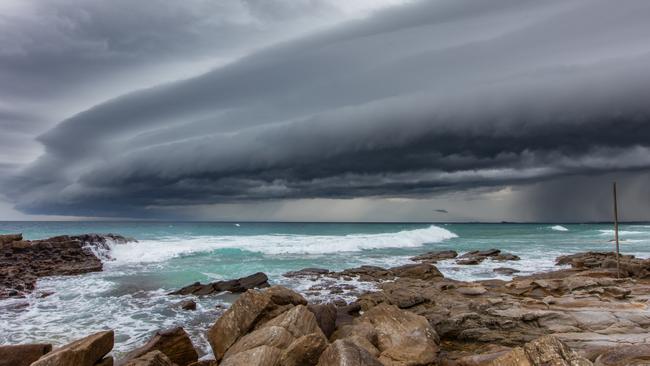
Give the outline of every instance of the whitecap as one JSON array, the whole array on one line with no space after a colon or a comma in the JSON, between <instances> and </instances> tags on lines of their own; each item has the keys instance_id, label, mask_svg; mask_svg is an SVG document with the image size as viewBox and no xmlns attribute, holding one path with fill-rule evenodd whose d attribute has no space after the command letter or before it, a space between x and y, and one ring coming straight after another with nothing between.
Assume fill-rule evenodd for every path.
<instances>
[{"instance_id":1,"label":"whitecap","mask_svg":"<svg viewBox=\"0 0 650 366\"><path fill-rule=\"evenodd\" d=\"M563 226L559 225L555 225L550 227L551 230L560 231L564 232L569 231L569 229Z\"/></svg>"}]
</instances>

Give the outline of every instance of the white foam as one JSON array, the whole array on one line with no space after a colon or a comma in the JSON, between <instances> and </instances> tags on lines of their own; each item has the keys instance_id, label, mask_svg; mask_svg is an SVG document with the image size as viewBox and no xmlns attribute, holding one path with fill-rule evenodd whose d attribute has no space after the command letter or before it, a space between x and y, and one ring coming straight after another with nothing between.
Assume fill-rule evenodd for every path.
<instances>
[{"instance_id":1,"label":"white foam","mask_svg":"<svg viewBox=\"0 0 650 366\"><path fill-rule=\"evenodd\" d=\"M117 264L124 263L140 263L161 262L179 256L202 252L210 252L218 249L233 248L268 254L322 254L344 252L356 252L369 249L388 248L417 247L427 243L434 243L457 237L457 235L443 228L433 225L427 228L401 231L396 233L333 235L266 235L244 236L198 236L186 238L170 237L159 240L142 240L136 243L120 244L113 245L110 255Z\"/></svg>"},{"instance_id":2,"label":"white foam","mask_svg":"<svg viewBox=\"0 0 650 366\"><path fill-rule=\"evenodd\" d=\"M619 230L619 235L650 235L650 232L638 231L631 231ZM599 230L602 236L603 235L614 235L614 230L608 229L610 230Z\"/></svg>"},{"instance_id":3,"label":"white foam","mask_svg":"<svg viewBox=\"0 0 650 366\"><path fill-rule=\"evenodd\" d=\"M555 225L549 228L552 230L559 231L565 232L570 230L569 229L563 226L559 225Z\"/></svg>"}]
</instances>

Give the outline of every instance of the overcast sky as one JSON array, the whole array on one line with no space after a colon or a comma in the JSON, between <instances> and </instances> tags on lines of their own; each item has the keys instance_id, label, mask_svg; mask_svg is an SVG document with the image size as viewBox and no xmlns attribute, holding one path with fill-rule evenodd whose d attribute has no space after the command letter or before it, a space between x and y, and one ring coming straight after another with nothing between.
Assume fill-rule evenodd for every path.
<instances>
[{"instance_id":1,"label":"overcast sky","mask_svg":"<svg viewBox=\"0 0 650 366\"><path fill-rule=\"evenodd\" d=\"M619 181L623 220L650 220L650 2L643 0L424 0L186 0L181 2L168 0L4 0L0 8L0 219L88 218L93 217L213 220L445 221L582 221L611 219L611 181Z\"/></svg>"}]
</instances>

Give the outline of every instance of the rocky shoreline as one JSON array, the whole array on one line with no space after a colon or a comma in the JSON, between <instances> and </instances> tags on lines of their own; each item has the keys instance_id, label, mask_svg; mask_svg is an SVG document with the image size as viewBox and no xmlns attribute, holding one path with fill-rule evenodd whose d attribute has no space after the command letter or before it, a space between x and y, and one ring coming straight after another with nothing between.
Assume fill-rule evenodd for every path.
<instances>
[{"instance_id":1,"label":"rocky shoreline","mask_svg":"<svg viewBox=\"0 0 650 366\"><path fill-rule=\"evenodd\" d=\"M187 296L210 296L225 291L241 294L215 322L206 334L213 352L201 360L188 335L182 328L160 330L148 343L115 361L110 354L113 344L113 331L100 332L54 350L49 344L0 345L0 365L142 365L224 365L228 366L259 365L381 365L400 366L413 365L470 366L560 365L587 366L650 365L650 261L623 255L620 259L621 278L617 275L615 254L599 252L578 253L557 258L558 270L507 280L461 281L445 278L435 265L438 260L455 260L460 267L488 260L508 262L519 258L495 249L461 254L451 251L426 253L412 258L413 263L391 268L364 266L336 272L321 268L308 268L287 273L286 277L299 277L316 283L306 292L351 293L357 298L354 302L309 303L302 294L281 286L271 286L265 274L257 273L244 278L205 284L195 283L169 294L170 302L180 302L184 309L193 309ZM11 249L11 256L2 256L2 263L25 262L28 255L39 255L37 263L46 263L45 254L33 254L43 247L59 255L61 270L56 273L57 261L49 265L54 274L74 274L89 270L102 270L88 256L90 243L102 241L86 237L61 237L62 239L8 245L2 240L2 250ZM339 280L350 279L374 283L377 291L363 292L353 286L341 287ZM20 273L12 273L9 283L1 271L3 284L19 283ZM32 264L27 274L51 273Z\"/></svg>"}]
</instances>

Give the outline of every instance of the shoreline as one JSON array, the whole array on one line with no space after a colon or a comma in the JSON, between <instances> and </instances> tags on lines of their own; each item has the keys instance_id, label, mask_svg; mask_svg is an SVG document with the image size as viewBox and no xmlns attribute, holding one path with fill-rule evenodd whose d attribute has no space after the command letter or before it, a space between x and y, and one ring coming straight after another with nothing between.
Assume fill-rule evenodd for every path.
<instances>
[{"instance_id":1,"label":"shoreline","mask_svg":"<svg viewBox=\"0 0 650 366\"><path fill-rule=\"evenodd\" d=\"M356 300L350 303L332 303L336 316L333 329L340 330L374 308L386 305L424 318L438 336L436 360L451 365L463 365L463 358L482 358L516 348L545 335L554 335L557 339L592 361L604 353L623 346L637 347L643 344L650 328L650 314L646 304L650 299L650 261L627 256L620 258L625 278L617 279L614 271L611 253L579 253L558 258L557 264L570 268L514 278L508 281L496 280L459 281L445 278L434 265L440 260L456 260L461 266L499 258L506 263L517 257L494 249L459 255L453 251L428 252L412 258L412 264L390 268L363 266L337 272L315 268L286 273L287 278L304 277L322 287L311 291L343 292L347 290L361 292L352 287L342 288L335 279L356 280L375 284L376 291L356 294ZM265 274L255 274L253 282L246 278L206 285L215 291L204 291L206 284L187 291L178 290L179 296L168 295L170 303L179 304L186 301L186 295L208 297L227 291L241 293L259 287L269 287ZM21 240L12 240L12 249L27 250L27 245ZM60 240L66 248L71 240ZM87 251L89 247L87 242L80 247ZM35 241L36 246L42 245L46 241ZM325 304L310 304L314 306L330 306ZM3 250L10 247L3 243Z\"/></svg>"}]
</instances>

